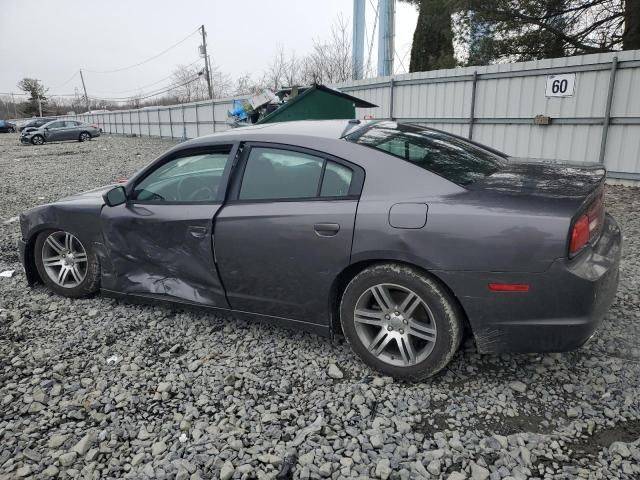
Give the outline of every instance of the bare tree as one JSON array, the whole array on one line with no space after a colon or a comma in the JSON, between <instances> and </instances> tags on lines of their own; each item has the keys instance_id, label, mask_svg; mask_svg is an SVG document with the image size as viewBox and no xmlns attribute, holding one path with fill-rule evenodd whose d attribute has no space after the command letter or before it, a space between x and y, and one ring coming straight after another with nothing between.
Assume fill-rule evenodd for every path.
<instances>
[{"instance_id":1,"label":"bare tree","mask_svg":"<svg viewBox=\"0 0 640 480\"><path fill-rule=\"evenodd\" d=\"M222 98L231 95L233 82L229 74L222 71L218 65L210 63L211 84L212 88L213 98ZM207 98L206 93L203 98ZM206 86L206 78L205 81Z\"/></svg>"},{"instance_id":2,"label":"bare tree","mask_svg":"<svg viewBox=\"0 0 640 480\"><path fill-rule=\"evenodd\" d=\"M302 60L302 78L305 83L335 83L347 80L351 78L351 65L352 59L351 38L351 34L348 21L340 14L331 28L331 34L328 40L324 41L316 39L314 43L313 51Z\"/></svg>"},{"instance_id":3,"label":"bare tree","mask_svg":"<svg viewBox=\"0 0 640 480\"><path fill-rule=\"evenodd\" d=\"M172 79L174 87L170 90L169 95L174 98L179 103L186 103L206 98L207 94L207 87L206 80L203 69L197 66L190 66L180 65L174 70Z\"/></svg>"}]
</instances>

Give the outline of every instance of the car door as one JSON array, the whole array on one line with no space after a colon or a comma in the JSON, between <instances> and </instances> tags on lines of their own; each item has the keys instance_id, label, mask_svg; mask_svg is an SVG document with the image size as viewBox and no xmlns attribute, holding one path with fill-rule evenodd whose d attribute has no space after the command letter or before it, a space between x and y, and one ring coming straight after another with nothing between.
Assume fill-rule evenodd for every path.
<instances>
[{"instance_id":1,"label":"car door","mask_svg":"<svg viewBox=\"0 0 640 480\"><path fill-rule=\"evenodd\" d=\"M349 265L356 210L365 172L356 165L316 152L290 146L254 143L245 145L240 165L235 175L227 202L216 217L214 238L217 262L230 305L236 310L296 320L312 324L326 325L329 318L329 293L337 274Z\"/></svg>"},{"instance_id":2,"label":"car door","mask_svg":"<svg viewBox=\"0 0 640 480\"><path fill-rule=\"evenodd\" d=\"M64 139L64 135L65 123L64 121L58 121L48 124L44 128L44 136L47 141L59 141Z\"/></svg>"},{"instance_id":3,"label":"car door","mask_svg":"<svg viewBox=\"0 0 640 480\"><path fill-rule=\"evenodd\" d=\"M112 207L106 206L101 211L101 223L105 246L110 264L103 274L102 288L126 293L159 295L192 303L228 308L228 304L218 275L213 255L212 234L213 219L222 204L231 165L230 159L232 147L228 145L191 149L177 152L161 159L127 186L127 200L124 204Z\"/></svg>"},{"instance_id":4,"label":"car door","mask_svg":"<svg viewBox=\"0 0 640 480\"><path fill-rule=\"evenodd\" d=\"M76 121L65 121L65 128L63 132L63 136L64 140L78 140L80 131L79 127L80 123Z\"/></svg>"}]
</instances>

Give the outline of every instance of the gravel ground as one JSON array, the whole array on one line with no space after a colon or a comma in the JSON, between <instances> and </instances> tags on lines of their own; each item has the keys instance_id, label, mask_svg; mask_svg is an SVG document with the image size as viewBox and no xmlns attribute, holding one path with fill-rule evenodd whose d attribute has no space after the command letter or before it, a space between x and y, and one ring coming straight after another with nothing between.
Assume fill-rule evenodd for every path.
<instances>
[{"instance_id":1,"label":"gravel ground","mask_svg":"<svg viewBox=\"0 0 640 480\"><path fill-rule=\"evenodd\" d=\"M28 289L14 247L20 231L14 217L26 208L127 176L171 145L169 141L105 136L93 142L46 145L41 147L19 146L16 135L0 135L0 270L17 269L13 278L0 278L0 478L273 478L282 471L282 478L442 478L446 479L603 478L640 478L640 215L640 188L609 187L608 206L626 232L621 282L617 298L595 340L577 352L547 355L478 355L472 341L467 341L443 375L422 384L403 385L370 371L351 353L343 340L334 341L225 317L124 304L105 298L71 300L49 294L43 287Z\"/></svg>"}]
</instances>

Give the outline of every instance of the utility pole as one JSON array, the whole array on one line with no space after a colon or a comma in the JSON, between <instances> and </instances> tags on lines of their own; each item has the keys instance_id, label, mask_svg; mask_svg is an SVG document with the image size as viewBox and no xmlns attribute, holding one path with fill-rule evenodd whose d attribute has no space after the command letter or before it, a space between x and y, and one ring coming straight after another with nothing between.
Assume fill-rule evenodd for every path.
<instances>
[{"instance_id":1,"label":"utility pole","mask_svg":"<svg viewBox=\"0 0 640 480\"><path fill-rule=\"evenodd\" d=\"M88 97L84 79L83 74L81 69L80 68L80 73L84 94L86 104L87 112L90 111L89 97Z\"/></svg>"},{"instance_id":2,"label":"utility pole","mask_svg":"<svg viewBox=\"0 0 640 480\"><path fill-rule=\"evenodd\" d=\"M203 55L205 60L205 70L208 89L209 98L213 99L210 73L209 58L207 52L206 34L204 25L201 25L202 42L201 49L201 55Z\"/></svg>"}]
</instances>

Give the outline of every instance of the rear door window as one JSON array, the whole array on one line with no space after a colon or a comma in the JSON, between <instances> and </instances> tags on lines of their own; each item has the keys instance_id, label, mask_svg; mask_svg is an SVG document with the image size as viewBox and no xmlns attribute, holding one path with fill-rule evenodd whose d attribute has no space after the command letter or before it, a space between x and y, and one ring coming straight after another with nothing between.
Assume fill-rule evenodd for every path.
<instances>
[{"instance_id":1,"label":"rear door window","mask_svg":"<svg viewBox=\"0 0 640 480\"><path fill-rule=\"evenodd\" d=\"M254 147L249 153L243 177L239 195L239 200L268 200L306 198L316 197L325 159L296 151L272 148Z\"/></svg>"}]
</instances>

